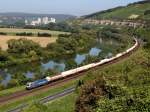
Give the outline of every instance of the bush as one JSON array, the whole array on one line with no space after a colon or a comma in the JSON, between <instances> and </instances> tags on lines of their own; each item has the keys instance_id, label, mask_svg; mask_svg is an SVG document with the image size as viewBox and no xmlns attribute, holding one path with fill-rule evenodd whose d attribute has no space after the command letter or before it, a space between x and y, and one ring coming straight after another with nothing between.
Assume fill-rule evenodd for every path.
<instances>
[{"instance_id":1,"label":"bush","mask_svg":"<svg viewBox=\"0 0 150 112\"><path fill-rule=\"evenodd\" d=\"M27 54L31 51L35 51L38 55L40 53L38 52L42 49L41 48L39 44L32 41L33 40L28 40L24 38L17 40L13 39L8 41L8 52L13 53L22 54L23 53Z\"/></svg>"},{"instance_id":2,"label":"bush","mask_svg":"<svg viewBox=\"0 0 150 112\"><path fill-rule=\"evenodd\" d=\"M68 37L72 35L69 34L59 34L58 37Z\"/></svg>"},{"instance_id":3,"label":"bush","mask_svg":"<svg viewBox=\"0 0 150 112\"><path fill-rule=\"evenodd\" d=\"M0 91L5 89L5 86L2 84L0 84Z\"/></svg>"},{"instance_id":4,"label":"bush","mask_svg":"<svg viewBox=\"0 0 150 112\"><path fill-rule=\"evenodd\" d=\"M149 15L150 14L150 10L146 10L144 13L144 15Z\"/></svg>"},{"instance_id":5,"label":"bush","mask_svg":"<svg viewBox=\"0 0 150 112\"><path fill-rule=\"evenodd\" d=\"M0 31L0 35L7 35L7 33L1 32Z\"/></svg>"},{"instance_id":6,"label":"bush","mask_svg":"<svg viewBox=\"0 0 150 112\"><path fill-rule=\"evenodd\" d=\"M76 102L76 106L75 111L78 112L92 112L94 106L95 108L96 104L96 103L99 98L105 94L105 85L106 83L104 79L103 78L99 78L98 80L93 81L93 83L90 82L83 87L81 87L81 94L77 100Z\"/></svg>"},{"instance_id":7,"label":"bush","mask_svg":"<svg viewBox=\"0 0 150 112\"><path fill-rule=\"evenodd\" d=\"M38 33L38 37L51 37L52 35L48 33Z\"/></svg>"},{"instance_id":8,"label":"bush","mask_svg":"<svg viewBox=\"0 0 150 112\"><path fill-rule=\"evenodd\" d=\"M21 33L16 33L16 36L33 36L33 33L28 33L25 32Z\"/></svg>"},{"instance_id":9,"label":"bush","mask_svg":"<svg viewBox=\"0 0 150 112\"><path fill-rule=\"evenodd\" d=\"M8 84L7 87L8 88L14 87L15 86L19 86L19 83L17 79L11 79Z\"/></svg>"}]
</instances>

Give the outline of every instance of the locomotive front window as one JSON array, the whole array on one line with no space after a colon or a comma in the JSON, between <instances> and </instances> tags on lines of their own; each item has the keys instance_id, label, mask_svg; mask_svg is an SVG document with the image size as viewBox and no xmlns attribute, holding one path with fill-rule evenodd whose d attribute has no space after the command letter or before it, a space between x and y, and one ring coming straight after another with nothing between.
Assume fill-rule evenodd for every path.
<instances>
[{"instance_id":1,"label":"locomotive front window","mask_svg":"<svg viewBox=\"0 0 150 112\"><path fill-rule=\"evenodd\" d=\"M30 87L31 83L27 83L26 86L29 87Z\"/></svg>"}]
</instances>

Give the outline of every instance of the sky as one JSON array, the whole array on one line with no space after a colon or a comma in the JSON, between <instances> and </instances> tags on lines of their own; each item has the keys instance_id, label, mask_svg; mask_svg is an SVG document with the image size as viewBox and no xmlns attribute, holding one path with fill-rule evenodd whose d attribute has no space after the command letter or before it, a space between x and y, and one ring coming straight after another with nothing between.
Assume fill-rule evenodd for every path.
<instances>
[{"instance_id":1,"label":"sky","mask_svg":"<svg viewBox=\"0 0 150 112\"><path fill-rule=\"evenodd\" d=\"M104 10L118 6L123 6L133 2L140 1L138 0L0 0L0 12L19 12L36 13L53 14L70 14L78 16L84 15L99 11Z\"/></svg>"}]
</instances>

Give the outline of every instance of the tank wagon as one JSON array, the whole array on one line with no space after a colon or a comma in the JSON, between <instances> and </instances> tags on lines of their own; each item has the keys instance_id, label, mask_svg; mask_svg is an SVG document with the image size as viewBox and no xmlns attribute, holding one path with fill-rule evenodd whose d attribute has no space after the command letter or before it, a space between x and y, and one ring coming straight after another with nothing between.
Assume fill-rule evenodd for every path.
<instances>
[{"instance_id":1,"label":"tank wagon","mask_svg":"<svg viewBox=\"0 0 150 112\"><path fill-rule=\"evenodd\" d=\"M32 82L27 83L26 88L27 90L35 88L41 86L45 85L53 81L59 80L72 75L75 74L86 71L90 69L104 64L112 61L119 58L120 57L124 56L124 55L129 53L135 49L138 45L138 42L136 38L134 38L135 43L134 46L133 46L125 51L121 53L119 53L112 57L105 59L101 60L98 62L93 63L85 65L84 66L73 69L66 71L63 72L55 76L51 77L47 77L43 79L42 79Z\"/></svg>"}]
</instances>

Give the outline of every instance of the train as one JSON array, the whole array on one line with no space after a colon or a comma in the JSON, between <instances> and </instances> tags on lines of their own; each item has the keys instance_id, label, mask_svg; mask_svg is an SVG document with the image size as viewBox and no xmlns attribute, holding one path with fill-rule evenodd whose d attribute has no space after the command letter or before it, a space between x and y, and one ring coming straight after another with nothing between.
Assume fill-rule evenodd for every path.
<instances>
[{"instance_id":1,"label":"train","mask_svg":"<svg viewBox=\"0 0 150 112\"><path fill-rule=\"evenodd\" d=\"M28 82L26 85L26 89L29 90L42 86L49 84L51 82L59 80L73 75L74 74L75 74L86 71L92 68L94 68L101 65L108 63L121 57L133 51L138 45L139 44L137 39L135 38L134 37L134 42L135 42L134 46L133 46L125 51L121 53L119 53L112 57L101 60L98 62L93 63L89 64L79 67L77 67L77 68L66 71L63 72L55 76L51 77L47 77L43 79L37 80L33 82Z\"/></svg>"}]
</instances>

